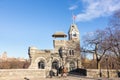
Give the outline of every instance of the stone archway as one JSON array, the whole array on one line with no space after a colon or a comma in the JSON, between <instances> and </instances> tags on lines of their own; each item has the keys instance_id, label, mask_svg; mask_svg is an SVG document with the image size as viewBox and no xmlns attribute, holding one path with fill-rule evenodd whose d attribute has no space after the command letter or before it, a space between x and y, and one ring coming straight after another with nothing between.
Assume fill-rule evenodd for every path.
<instances>
[{"instance_id":1,"label":"stone archway","mask_svg":"<svg viewBox=\"0 0 120 80\"><path fill-rule=\"evenodd\" d=\"M58 69L59 65L59 61L58 60L54 60L52 63L52 69Z\"/></svg>"},{"instance_id":2,"label":"stone archway","mask_svg":"<svg viewBox=\"0 0 120 80\"><path fill-rule=\"evenodd\" d=\"M46 61L42 60L38 62L38 69L45 69L45 62Z\"/></svg>"},{"instance_id":3,"label":"stone archway","mask_svg":"<svg viewBox=\"0 0 120 80\"><path fill-rule=\"evenodd\" d=\"M45 69L46 67L46 59L43 57L39 57L35 60L35 64L33 65L35 65L37 69Z\"/></svg>"},{"instance_id":4,"label":"stone archway","mask_svg":"<svg viewBox=\"0 0 120 80\"><path fill-rule=\"evenodd\" d=\"M75 62L71 62L70 61L69 66L70 71L74 69L75 69Z\"/></svg>"}]
</instances>

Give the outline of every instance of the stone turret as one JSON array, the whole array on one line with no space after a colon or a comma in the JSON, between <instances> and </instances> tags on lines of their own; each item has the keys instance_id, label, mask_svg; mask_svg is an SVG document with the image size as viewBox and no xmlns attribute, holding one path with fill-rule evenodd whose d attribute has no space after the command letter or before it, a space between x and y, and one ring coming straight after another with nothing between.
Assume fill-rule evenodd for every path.
<instances>
[{"instance_id":1,"label":"stone turret","mask_svg":"<svg viewBox=\"0 0 120 80\"><path fill-rule=\"evenodd\" d=\"M68 36L63 32L57 32L55 33L51 36L55 39L53 40L54 52L57 53L58 53L58 51L60 48L65 46L66 42L65 38ZM63 38L61 40L57 40L56 38Z\"/></svg>"},{"instance_id":2,"label":"stone turret","mask_svg":"<svg viewBox=\"0 0 120 80\"><path fill-rule=\"evenodd\" d=\"M80 40L79 35L80 37L79 32L79 31L76 24L71 24L68 34L69 36L69 40Z\"/></svg>"}]
</instances>

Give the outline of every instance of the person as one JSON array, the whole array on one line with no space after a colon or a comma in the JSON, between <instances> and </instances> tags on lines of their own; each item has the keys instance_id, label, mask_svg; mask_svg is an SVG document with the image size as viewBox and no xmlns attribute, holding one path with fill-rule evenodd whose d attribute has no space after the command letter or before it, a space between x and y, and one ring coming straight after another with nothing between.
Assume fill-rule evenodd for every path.
<instances>
[{"instance_id":1,"label":"person","mask_svg":"<svg viewBox=\"0 0 120 80\"><path fill-rule=\"evenodd\" d=\"M56 71L56 76L60 75L59 74L59 67L57 67L56 69L57 73Z\"/></svg>"},{"instance_id":2,"label":"person","mask_svg":"<svg viewBox=\"0 0 120 80\"><path fill-rule=\"evenodd\" d=\"M63 76L66 77L67 75L67 68L65 66L63 69Z\"/></svg>"},{"instance_id":3,"label":"person","mask_svg":"<svg viewBox=\"0 0 120 80\"><path fill-rule=\"evenodd\" d=\"M49 73L50 78L52 78L53 74L53 70L51 69Z\"/></svg>"},{"instance_id":4,"label":"person","mask_svg":"<svg viewBox=\"0 0 120 80\"><path fill-rule=\"evenodd\" d=\"M62 75L62 67L60 66L58 70L58 73L59 79Z\"/></svg>"}]
</instances>

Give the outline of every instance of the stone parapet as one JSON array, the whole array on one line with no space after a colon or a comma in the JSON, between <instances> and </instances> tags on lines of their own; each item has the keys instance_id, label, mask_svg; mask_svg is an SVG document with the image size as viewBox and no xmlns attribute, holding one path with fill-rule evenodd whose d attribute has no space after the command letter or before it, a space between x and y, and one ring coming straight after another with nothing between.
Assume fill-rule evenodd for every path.
<instances>
[{"instance_id":1,"label":"stone parapet","mask_svg":"<svg viewBox=\"0 0 120 80\"><path fill-rule=\"evenodd\" d=\"M1 69L0 72L0 80L14 80L15 77L16 79L16 77L20 79L21 80L26 80L23 78L29 78L27 79L34 78L45 78L46 76L45 70L43 69L44 70L36 69Z\"/></svg>"},{"instance_id":2,"label":"stone parapet","mask_svg":"<svg viewBox=\"0 0 120 80\"><path fill-rule=\"evenodd\" d=\"M53 43L54 47L59 46L60 47L61 46L65 46L66 42L66 40L53 40Z\"/></svg>"},{"instance_id":3,"label":"stone parapet","mask_svg":"<svg viewBox=\"0 0 120 80\"><path fill-rule=\"evenodd\" d=\"M98 70L100 69L87 69L87 77L97 78L100 77L100 73L102 78L103 77L106 78L104 77L108 78L107 77L111 78L115 78L118 77L118 72L120 72L120 70L111 69L111 70L104 69Z\"/></svg>"}]
</instances>

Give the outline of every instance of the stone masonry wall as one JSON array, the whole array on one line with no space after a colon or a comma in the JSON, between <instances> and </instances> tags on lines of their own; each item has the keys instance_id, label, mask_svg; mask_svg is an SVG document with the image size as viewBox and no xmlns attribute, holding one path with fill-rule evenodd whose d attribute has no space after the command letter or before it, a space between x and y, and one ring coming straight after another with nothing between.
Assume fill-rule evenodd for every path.
<instances>
[{"instance_id":1,"label":"stone masonry wall","mask_svg":"<svg viewBox=\"0 0 120 80\"><path fill-rule=\"evenodd\" d=\"M110 78L114 78L118 77L118 73L115 69L113 70L101 69L101 77L108 77L108 74ZM100 77L100 70L98 69L87 69L87 76L89 77L96 78ZM120 70L118 70L119 71L120 73Z\"/></svg>"},{"instance_id":2,"label":"stone masonry wall","mask_svg":"<svg viewBox=\"0 0 120 80\"><path fill-rule=\"evenodd\" d=\"M41 79L42 78L46 78L47 76L45 69L42 70L38 69L1 69L0 72L0 80L16 80L17 77L17 80L26 80L24 79L25 77L29 79L36 78ZM87 69L87 77L96 78L100 77L99 76L99 74L100 70L96 69ZM110 78L114 78L118 77L117 71L115 70L109 70L109 76ZM101 71L102 73L102 77L107 77L107 70L106 69L102 69ZM119 71L120 73L120 70Z\"/></svg>"},{"instance_id":3,"label":"stone masonry wall","mask_svg":"<svg viewBox=\"0 0 120 80\"><path fill-rule=\"evenodd\" d=\"M0 72L0 80L16 80L14 79L18 78L18 80L26 80L23 78L29 78L27 79L36 78L45 78L46 76L45 70L33 69L1 69Z\"/></svg>"}]
</instances>

